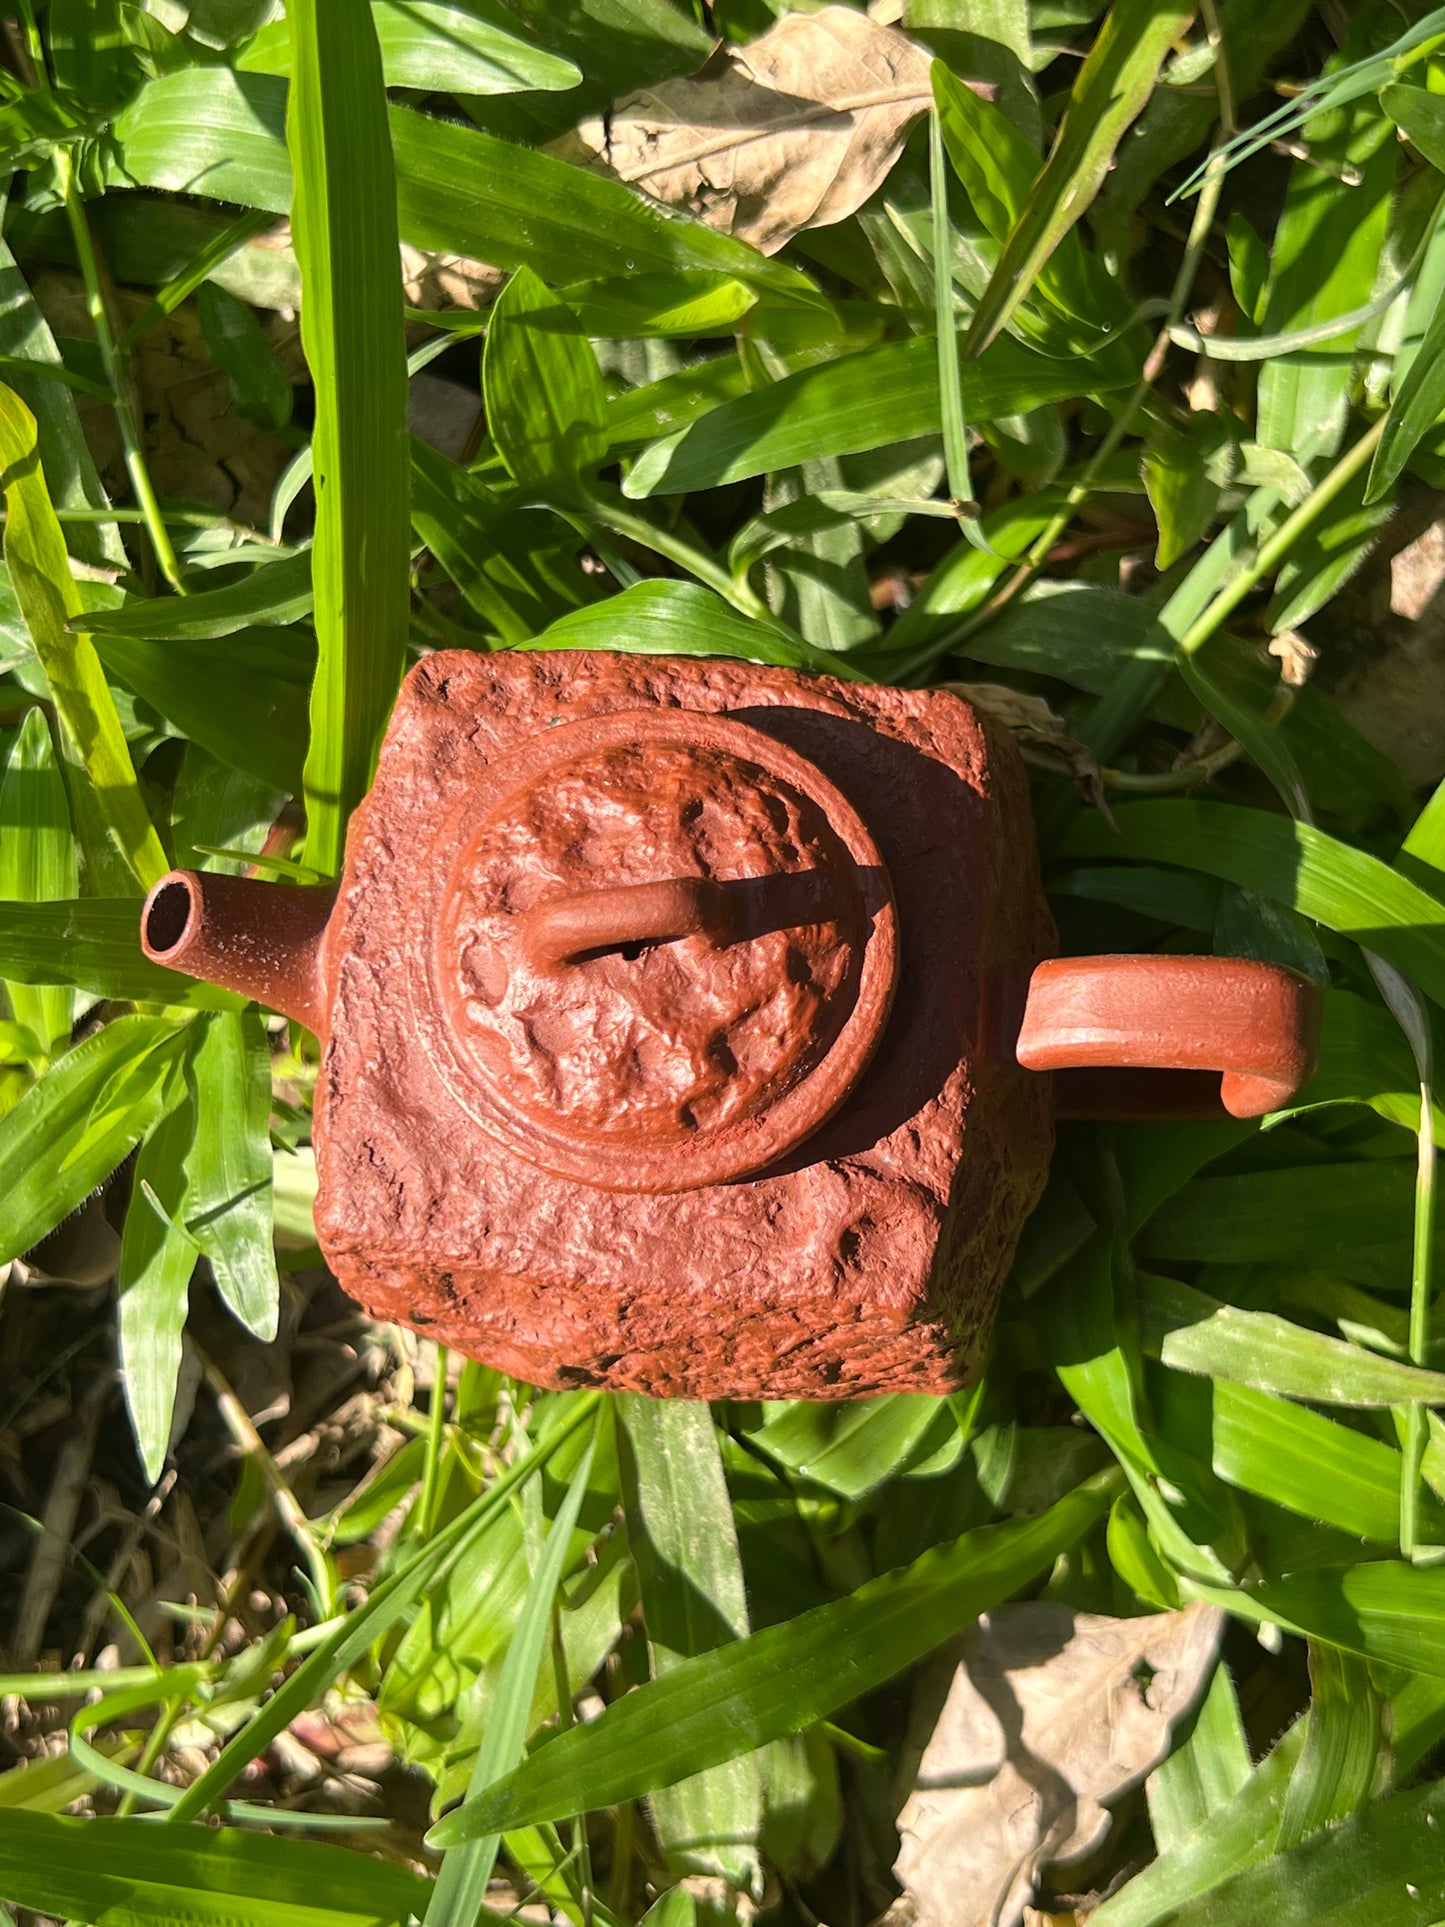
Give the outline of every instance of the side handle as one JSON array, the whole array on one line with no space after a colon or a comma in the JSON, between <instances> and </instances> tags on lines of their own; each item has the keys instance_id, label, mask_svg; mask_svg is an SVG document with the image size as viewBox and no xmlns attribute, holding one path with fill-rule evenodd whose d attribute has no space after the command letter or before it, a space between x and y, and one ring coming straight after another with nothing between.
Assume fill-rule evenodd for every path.
<instances>
[{"instance_id":1,"label":"side handle","mask_svg":"<svg viewBox=\"0 0 1445 1927\"><path fill-rule=\"evenodd\" d=\"M1287 1104L1312 1075L1317 1059L1322 1005L1318 989L1300 974L1279 965L1232 958L1160 955L1119 955L1045 961L1034 970L1016 1053L1019 1063L1033 1070L1080 1073L1077 1079L1059 1079L1058 1108L1060 1116L1207 1116L1223 1109L1238 1118L1256 1117ZM1116 1075L1145 1071L1192 1074L1154 1079ZM1203 1073L1221 1073L1218 1085Z\"/></svg>"}]
</instances>

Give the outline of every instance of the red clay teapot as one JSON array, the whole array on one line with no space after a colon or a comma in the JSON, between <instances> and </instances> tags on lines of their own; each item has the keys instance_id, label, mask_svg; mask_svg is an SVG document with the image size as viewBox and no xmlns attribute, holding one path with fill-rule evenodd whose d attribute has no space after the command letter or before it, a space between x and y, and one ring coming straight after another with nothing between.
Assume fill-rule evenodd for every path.
<instances>
[{"instance_id":1,"label":"red clay teapot","mask_svg":"<svg viewBox=\"0 0 1445 1927\"><path fill-rule=\"evenodd\" d=\"M413 668L400 694L371 792L352 820L340 886L309 889L174 871L143 907L142 946L154 961L234 988L310 1026L324 1047L315 1096L316 1233L332 1271L365 1307L534 1383L702 1397L830 1398L955 1389L975 1368L1021 1228L1042 1190L1053 1142L1054 1071L1086 1082L1066 1100L1075 1110L1199 1114L1202 1096L1246 1116L1283 1105L1312 1070L1319 998L1295 973L1261 962L1160 956L1055 960L1022 764L1008 734L952 693L875 687L742 662L578 652L440 653Z\"/></svg>"}]
</instances>

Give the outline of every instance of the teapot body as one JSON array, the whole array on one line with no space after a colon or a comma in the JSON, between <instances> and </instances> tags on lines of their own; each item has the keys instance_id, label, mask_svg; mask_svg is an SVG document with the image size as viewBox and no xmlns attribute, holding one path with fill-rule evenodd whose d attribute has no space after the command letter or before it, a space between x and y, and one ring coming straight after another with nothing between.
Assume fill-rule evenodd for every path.
<instances>
[{"instance_id":1,"label":"teapot body","mask_svg":"<svg viewBox=\"0 0 1445 1927\"><path fill-rule=\"evenodd\" d=\"M398 700L372 791L355 815L325 944L323 1058L315 1099L318 1240L339 1281L364 1307L535 1384L701 1397L836 1399L889 1391L946 1392L974 1369L1023 1222L1043 1189L1052 1143L1050 1081L1021 1068L1013 1054L1032 968L1053 950L1022 763L1007 735L950 692L885 689L737 661L571 652L436 653L411 671ZM613 995L630 952L582 992L518 998L514 983L541 968L534 954L499 963L481 939L533 892L537 867L576 865L600 810L642 874L657 842L675 862L680 837L736 892L751 888L755 835L785 869L803 838L844 840L862 905L844 982L823 910L798 915L818 941L762 933L749 952L793 985L788 1010L841 1006L817 1065L781 1059L773 992L719 966L703 935L680 940L658 1005L620 1012ZM648 744L684 743L688 733L767 740L783 794L799 768L816 772L812 828L767 794L708 832L697 797ZM721 1121L698 1130L688 1104L653 1117L657 1053L671 1048ZM592 757L592 804L547 773L550 747L581 742ZM769 1106L727 1122L755 1055L777 1087ZM635 737L661 775L644 807L631 798L626 751ZM849 1046L855 1006L871 1018L868 1037Z\"/></svg>"}]
</instances>

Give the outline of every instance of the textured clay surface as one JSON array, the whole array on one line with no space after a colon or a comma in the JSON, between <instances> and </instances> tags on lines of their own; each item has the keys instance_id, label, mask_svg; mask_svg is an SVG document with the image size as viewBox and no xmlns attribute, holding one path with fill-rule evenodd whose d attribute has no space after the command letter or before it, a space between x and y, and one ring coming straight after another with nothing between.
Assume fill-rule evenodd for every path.
<instances>
[{"instance_id":1,"label":"textured clay surface","mask_svg":"<svg viewBox=\"0 0 1445 1927\"><path fill-rule=\"evenodd\" d=\"M742 663L585 652L477 655L447 651L412 670L397 706L373 791L353 820L336 916L329 931L331 1026L316 1097L319 1239L339 1279L373 1314L411 1326L534 1384L600 1385L664 1396L841 1398L892 1391L943 1392L965 1381L977 1359L1019 1231L1044 1182L1052 1141L1047 1080L1020 1069L1012 1057L1031 966L1052 949L1022 768L1011 743L954 695L867 687ZM465 856L481 826L467 810L501 760L556 724L642 709L727 715L809 759L866 822L892 886L900 970L891 1015L870 1060L840 1109L777 1165L731 1182L663 1192L606 1188L554 1174L520 1153L479 1106L475 1036L455 1016L471 991L437 992L438 958L465 959L471 922L456 909L459 861L480 920L498 880ZM507 1045L513 1072L536 1097L536 1059ZM877 928L887 890L868 907Z\"/></svg>"}]
</instances>

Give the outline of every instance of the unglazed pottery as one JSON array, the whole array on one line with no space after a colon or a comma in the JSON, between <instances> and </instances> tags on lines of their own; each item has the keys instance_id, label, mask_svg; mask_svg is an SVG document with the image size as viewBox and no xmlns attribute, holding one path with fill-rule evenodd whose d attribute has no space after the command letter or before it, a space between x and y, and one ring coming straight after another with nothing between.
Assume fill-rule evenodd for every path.
<instances>
[{"instance_id":1,"label":"unglazed pottery","mask_svg":"<svg viewBox=\"0 0 1445 1927\"><path fill-rule=\"evenodd\" d=\"M158 883L143 912L142 943L154 961L235 988L308 1025L323 1045L315 1099L318 1240L337 1278L365 1307L531 1382L700 1397L832 1398L957 1388L975 1368L1018 1237L1048 1172L1055 1106L1091 1114L1250 1115L1282 1105L1311 1071L1318 993L1289 970L1235 959L1156 957L1054 960L1023 767L1008 735L952 693L873 687L742 662L578 652L442 653L416 666L400 693L372 791L352 819L340 887L309 889L178 871Z\"/></svg>"}]
</instances>

